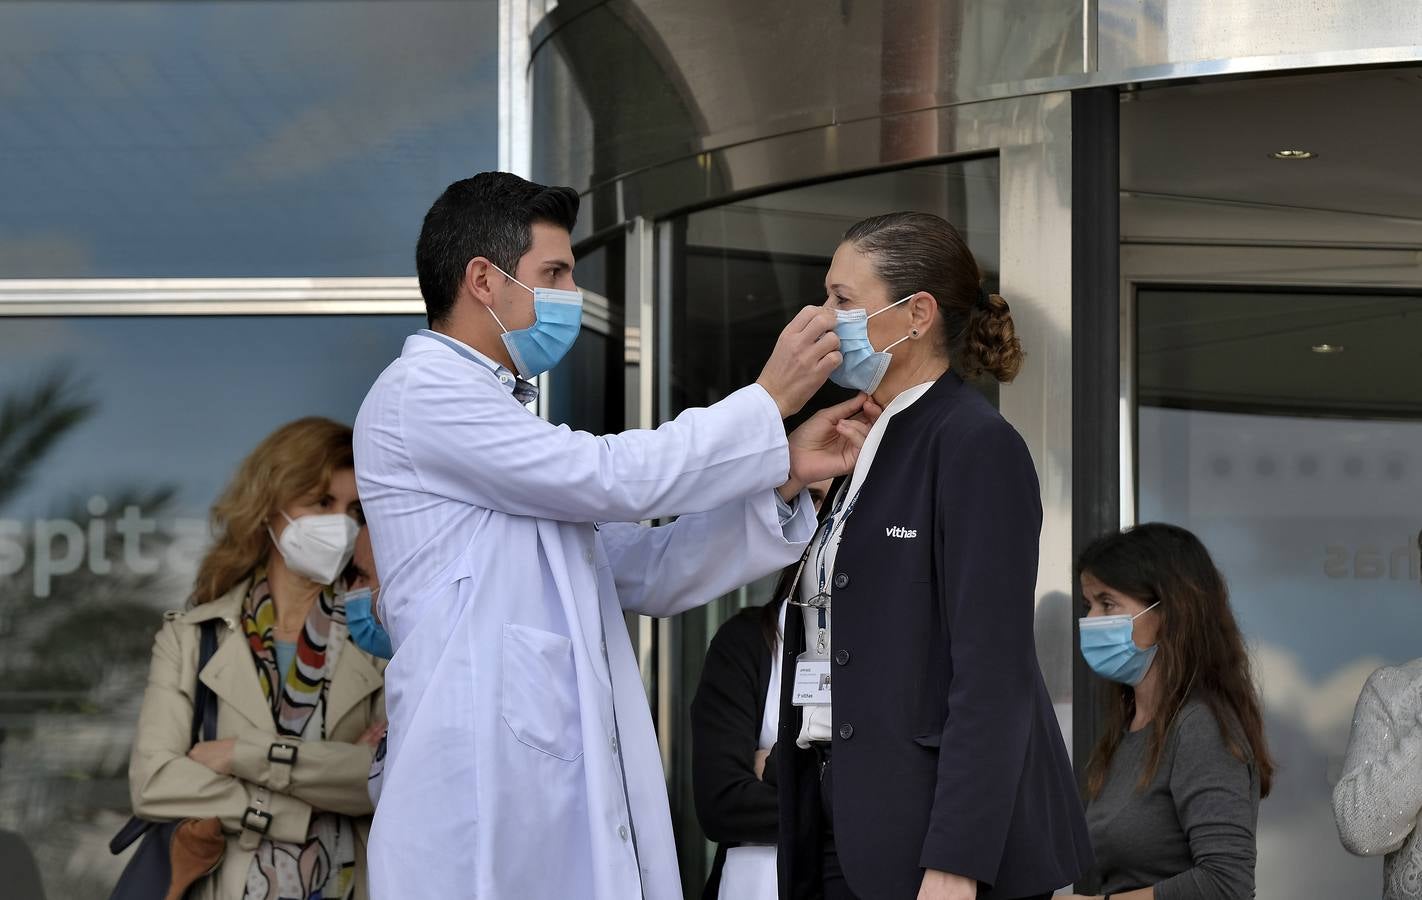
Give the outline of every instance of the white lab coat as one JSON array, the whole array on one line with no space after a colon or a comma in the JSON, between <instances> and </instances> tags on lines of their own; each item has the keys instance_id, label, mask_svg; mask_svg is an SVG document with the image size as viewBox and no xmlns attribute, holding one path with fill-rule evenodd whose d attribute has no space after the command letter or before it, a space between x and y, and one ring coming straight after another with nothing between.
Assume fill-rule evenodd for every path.
<instances>
[{"instance_id":1,"label":"white lab coat","mask_svg":"<svg viewBox=\"0 0 1422 900\"><path fill-rule=\"evenodd\" d=\"M812 507L805 495L783 526L773 489L788 477L788 447L777 407L763 389L752 385L707 409L689 411L658 429L601 437L552 426L513 399L514 377L465 346L420 334L408 338L401 357L380 376L363 403L355 428L356 472L382 582L381 613L397 652L386 673L390 725L383 786L369 847L372 898L586 898L663 900L682 896L660 755L622 611L668 617L795 561L813 533ZM679 514L674 525L648 529L635 522Z\"/></svg>"}]
</instances>

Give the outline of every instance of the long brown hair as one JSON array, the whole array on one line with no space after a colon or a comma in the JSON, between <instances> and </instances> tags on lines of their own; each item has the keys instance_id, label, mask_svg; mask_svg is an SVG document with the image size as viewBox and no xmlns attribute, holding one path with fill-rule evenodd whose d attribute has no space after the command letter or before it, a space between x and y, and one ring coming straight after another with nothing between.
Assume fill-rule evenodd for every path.
<instances>
[{"instance_id":1,"label":"long brown hair","mask_svg":"<svg viewBox=\"0 0 1422 900\"><path fill-rule=\"evenodd\" d=\"M264 439L243 461L210 512L214 541L199 567L191 599L194 606L220 598L252 574L266 559L271 546L267 530L270 517L290 504L326 491L336 471L353 467L352 429L326 418L308 417L286 424Z\"/></svg>"},{"instance_id":2,"label":"long brown hair","mask_svg":"<svg viewBox=\"0 0 1422 900\"><path fill-rule=\"evenodd\" d=\"M1159 604L1151 614L1160 616L1157 653L1152 663L1161 683L1160 706L1153 720L1142 786L1149 783L1158 771L1171 724L1187 700L1198 699L1210 707L1230 752L1242 762L1253 763L1259 774L1262 797L1269 794L1275 765L1266 744L1260 699L1252 677L1247 650L1230 605L1226 581L1195 534L1176 526L1152 523L1100 537L1083 552L1076 566L1077 581L1085 573L1146 605ZM1094 799L1102 790L1110 764L1135 713L1135 690L1127 685L1112 685L1106 728L1087 767L1087 790Z\"/></svg>"},{"instance_id":3,"label":"long brown hair","mask_svg":"<svg viewBox=\"0 0 1422 900\"><path fill-rule=\"evenodd\" d=\"M982 288L982 273L965 240L954 226L939 216L918 212L899 212L867 218L850 227L842 239L871 258L876 274L889 285L893 300L922 290L934 295L942 323L937 336L955 371L970 378L987 373L1000 382L1011 382L1020 370L1024 355L1007 301L998 294L989 294Z\"/></svg>"}]
</instances>

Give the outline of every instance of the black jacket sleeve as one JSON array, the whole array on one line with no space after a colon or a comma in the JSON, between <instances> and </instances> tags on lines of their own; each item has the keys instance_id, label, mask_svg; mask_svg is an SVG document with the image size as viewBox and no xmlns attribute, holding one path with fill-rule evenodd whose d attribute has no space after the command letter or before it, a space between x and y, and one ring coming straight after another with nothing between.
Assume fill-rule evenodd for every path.
<instances>
[{"instance_id":1,"label":"black jacket sleeve","mask_svg":"<svg viewBox=\"0 0 1422 900\"><path fill-rule=\"evenodd\" d=\"M694 800L699 821L706 836L712 841L774 844L778 836L778 801L774 781L764 782L755 776L754 763L769 676L771 650L763 637L756 609L753 614L743 612L725 623L710 643L699 687L691 705L692 767Z\"/></svg>"},{"instance_id":2,"label":"black jacket sleeve","mask_svg":"<svg viewBox=\"0 0 1422 900\"><path fill-rule=\"evenodd\" d=\"M948 695L949 714L942 731L935 795L920 865L993 884L998 878L1032 728L1032 705L1021 699L1031 696L1040 677L1034 650L1033 618L1041 515L1039 488L1030 455L1020 436L1004 421L995 419L959 443L953 458L940 461L949 476L938 479L935 585L948 633L952 672Z\"/></svg>"}]
</instances>

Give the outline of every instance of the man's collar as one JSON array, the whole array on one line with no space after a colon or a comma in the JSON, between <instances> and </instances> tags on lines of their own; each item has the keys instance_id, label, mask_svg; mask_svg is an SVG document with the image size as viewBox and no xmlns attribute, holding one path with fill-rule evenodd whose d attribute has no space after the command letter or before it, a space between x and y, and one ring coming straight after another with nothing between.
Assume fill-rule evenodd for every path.
<instances>
[{"instance_id":1,"label":"man's collar","mask_svg":"<svg viewBox=\"0 0 1422 900\"><path fill-rule=\"evenodd\" d=\"M453 337L428 329L420 329L417 334L437 341L449 347L460 355L485 367L495 374L501 384L507 388L518 402L527 405L538 398L538 389L536 385L519 377L513 372L472 347Z\"/></svg>"}]
</instances>

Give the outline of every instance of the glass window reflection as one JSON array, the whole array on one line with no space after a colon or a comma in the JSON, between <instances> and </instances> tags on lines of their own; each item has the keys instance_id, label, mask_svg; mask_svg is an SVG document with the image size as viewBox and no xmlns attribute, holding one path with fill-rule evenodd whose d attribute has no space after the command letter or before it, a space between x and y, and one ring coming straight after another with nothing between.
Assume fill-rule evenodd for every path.
<instances>
[{"instance_id":1,"label":"glass window reflection","mask_svg":"<svg viewBox=\"0 0 1422 900\"><path fill-rule=\"evenodd\" d=\"M1175 522L1198 533L1230 582L1232 604L1249 644L1263 700L1268 739L1279 766L1272 795L1260 805L1257 882L1272 896L1363 896L1377 891L1379 861L1350 857L1339 843L1330 799L1347 743L1354 705L1365 679L1377 667L1422 657L1422 589L1416 540L1422 518L1422 395L1415 373L1417 348L1422 342L1422 297L1380 294L1149 289L1138 293L1138 520Z\"/></svg>"},{"instance_id":2,"label":"glass window reflection","mask_svg":"<svg viewBox=\"0 0 1422 900\"><path fill-rule=\"evenodd\" d=\"M208 536L207 510L244 455L279 424L313 413L351 423L370 383L400 351L404 337L425 324L422 315L401 316L298 316L10 318L0 330L0 685L0 829L18 835L38 858L47 896L87 900L107 897L125 860L110 856L106 844L128 815L127 760L153 639L162 611L183 607Z\"/></svg>"},{"instance_id":3,"label":"glass window reflection","mask_svg":"<svg viewBox=\"0 0 1422 900\"><path fill-rule=\"evenodd\" d=\"M575 280L584 297L583 329L568 355L548 374L549 421L594 434L617 433L625 428L624 353L624 242L620 238L593 249L576 251Z\"/></svg>"},{"instance_id":4,"label":"glass window reflection","mask_svg":"<svg viewBox=\"0 0 1422 900\"><path fill-rule=\"evenodd\" d=\"M429 204L449 182L497 164L497 2L466 2L123 2L10 3L0 4L0 218L0 270L12 277L407 275L415 271L410 243Z\"/></svg>"}]
</instances>

